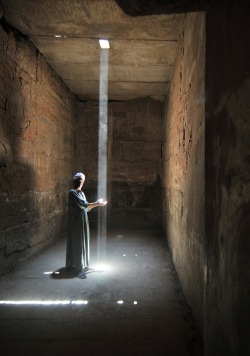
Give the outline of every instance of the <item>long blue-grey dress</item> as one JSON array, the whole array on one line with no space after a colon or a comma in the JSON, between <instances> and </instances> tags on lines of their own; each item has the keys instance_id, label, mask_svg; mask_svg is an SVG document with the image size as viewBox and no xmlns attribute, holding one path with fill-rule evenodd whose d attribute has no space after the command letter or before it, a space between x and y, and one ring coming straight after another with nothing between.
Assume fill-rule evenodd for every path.
<instances>
[{"instance_id":1,"label":"long blue-grey dress","mask_svg":"<svg viewBox=\"0 0 250 356\"><path fill-rule=\"evenodd\" d=\"M88 203L84 194L82 191L77 191L72 188L69 192L68 201L69 227L67 243L66 258L66 268L73 268L79 273L85 268L89 266L89 243L90 235L89 231L88 212Z\"/></svg>"}]
</instances>

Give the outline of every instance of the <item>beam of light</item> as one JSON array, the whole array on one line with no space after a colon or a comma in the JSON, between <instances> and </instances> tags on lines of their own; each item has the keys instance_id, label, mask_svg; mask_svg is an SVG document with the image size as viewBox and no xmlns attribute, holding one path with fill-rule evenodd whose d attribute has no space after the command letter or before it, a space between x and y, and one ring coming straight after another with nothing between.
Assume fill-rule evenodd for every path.
<instances>
[{"instance_id":1,"label":"beam of light","mask_svg":"<svg viewBox=\"0 0 250 356\"><path fill-rule=\"evenodd\" d=\"M98 148L98 198L100 199L107 200L107 161L108 163L107 154L108 126L108 49L101 49L100 54L100 70L99 93L99 125ZM107 210L106 206L104 207L98 207L98 223L97 246L97 257L99 261L105 259L106 253L106 239L107 229L106 224L107 214Z\"/></svg>"},{"instance_id":2,"label":"beam of light","mask_svg":"<svg viewBox=\"0 0 250 356\"><path fill-rule=\"evenodd\" d=\"M73 301L67 300L12 300L14 301L8 300L0 300L0 304L3 305L68 305L72 304L79 305L85 304L84 305L88 304L88 301L84 300L75 300L77 301L71 300Z\"/></svg>"}]
</instances>

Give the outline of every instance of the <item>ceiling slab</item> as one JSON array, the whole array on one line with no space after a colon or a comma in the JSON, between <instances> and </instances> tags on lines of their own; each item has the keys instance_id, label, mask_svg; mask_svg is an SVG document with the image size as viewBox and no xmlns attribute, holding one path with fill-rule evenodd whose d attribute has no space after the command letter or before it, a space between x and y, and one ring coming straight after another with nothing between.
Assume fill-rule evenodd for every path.
<instances>
[{"instance_id":1,"label":"ceiling slab","mask_svg":"<svg viewBox=\"0 0 250 356\"><path fill-rule=\"evenodd\" d=\"M122 82L108 82L108 91L110 95L118 93L123 95L128 92L133 95L144 96L150 96L151 93L155 94L165 95L168 87L168 83L148 83L142 82L138 83ZM65 81L68 86L73 88L73 91L77 93L94 94L99 91L99 81L75 81L67 80Z\"/></svg>"},{"instance_id":2,"label":"ceiling slab","mask_svg":"<svg viewBox=\"0 0 250 356\"><path fill-rule=\"evenodd\" d=\"M173 65L175 60L177 43L176 41L168 41L124 40L110 40L109 60L109 64L142 65ZM61 38L34 36L30 37L38 49L45 55L49 62L53 62L53 59L56 58L58 62L73 63L80 63L99 64L100 60L100 48L98 40L71 38ZM55 57L54 55L55 52L59 54Z\"/></svg>"},{"instance_id":3,"label":"ceiling slab","mask_svg":"<svg viewBox=\"0 0 250 356\"><path fill-rule=\"evenodd\" d=\"M109 81L134 82L170 82L172 77L173 66L157 65L142 65L138 66L134 65L118 65L111 64L108 69L108 75ZM100 67L99 63L95 65L90 65L83 63L63 63L59 62L51 64L56 67L61 76L65 80L73 80L77 77L81 81L85 80L88 81L98 81L100 77Z\"/></svg>"},{"instance_id":4,"label":"ceiling slab","mask_svg":"<svg viewBox=\"0 0 250 356\"><path fill-rule=\"evenodd\" d=\"M168 15L152 16L137 18L133 18L124 14L122 10L114 0L70 0L72 1L58 0L54 1L48 0L1 0L3 7L5 16L8 21L26 35L42 35L53 36L57 34L76 37L98 38L103 37L119 39L150 39L177 40L179 27L184 15Z\"/></svg>"},{"instance_id":5,"label":"ceiling slab","mask_svg":"<svg viewBox=\"0 0 250 356\"><path fill-rule=\"evenodd\" d=\"M0 0L2 4L2 11L7 22L32 40L35 45L74 94L81 100L99 100L100 55L99 38L106 38L110 40L110 47L108 59L109 85L109 100L129 100L136 97L149 96L163 100L166 96L173 71L179 34L185 18L184 14L161 15L145 16L134 18L126 15L114 0L73 0L69 1L61 0L52 1L48 0Z\"/></svg>"},{"instance_id":6,"label":"ceiling slab","mask_svg":"<svg viewBox=\"0 0 250 356\"><path fill-rule=\"evenodd\" d=\"M191 12L200 11L204 11L208 9L210 5L211 1L209 0L146 0L148 1L142 0L116 0L116 2L123 10L127 15L134 16L143 16L155 14L167 14Z\"/></svg>"}]
</instances>

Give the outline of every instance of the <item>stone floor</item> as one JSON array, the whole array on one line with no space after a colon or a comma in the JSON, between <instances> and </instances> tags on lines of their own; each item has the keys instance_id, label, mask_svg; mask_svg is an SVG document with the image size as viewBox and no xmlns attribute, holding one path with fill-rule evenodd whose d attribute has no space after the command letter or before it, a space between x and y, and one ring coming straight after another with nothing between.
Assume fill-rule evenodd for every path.
<instances>
[{"instance_id":1,"label":"stone floor","mask_svg":"<svg viewBox=\"0 0 250 356\"><path fill-rule=\"evenodd\" d=\"M202 355L199 333L193 321L191 312L187 305L175 272L165 238L158 230L110 230L107 235L106 249L102 239L102 249L98 248L100 242L96 237L96 233L92 231L91 250L91 266L97 269L89 272L86 280L81 280L64 270L65 252L65 241L59 241L36 256L11 273L0 278L0 326L1 356L30 355L62 356L67 355L116 356L173 356ZM20 303L27 301L28 304L4 304L4 301ZM99 262L107 264L104 266L98 266Z\"/></svg>"}]
</instances>

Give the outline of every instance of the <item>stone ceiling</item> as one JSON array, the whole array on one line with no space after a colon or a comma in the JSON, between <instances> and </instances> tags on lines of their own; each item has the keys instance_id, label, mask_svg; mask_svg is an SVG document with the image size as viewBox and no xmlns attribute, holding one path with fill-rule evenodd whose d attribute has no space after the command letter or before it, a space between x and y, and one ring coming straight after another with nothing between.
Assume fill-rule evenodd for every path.
<instances>
[{"instance_id":1,"label":"stone ceiling","mask_svg":"<svg viewBox=\"0 0 250 356\"><path fill-rule=\"evenodd\" d=\"M108 95L109 100L125 101L137 97L151 97L163 101L168 91L174 65L179 31L183 23L185 15L181 14L163 14L157 15L132 17L124 13L115 0L31 0L1 0L2 6L2 13L6 21L25 35L29 37L74 94L81 100L99 100L99 92L100 50L98 39L105 38L110 40L109 59L109 72Z\"/></svg>"}]
</instances>

